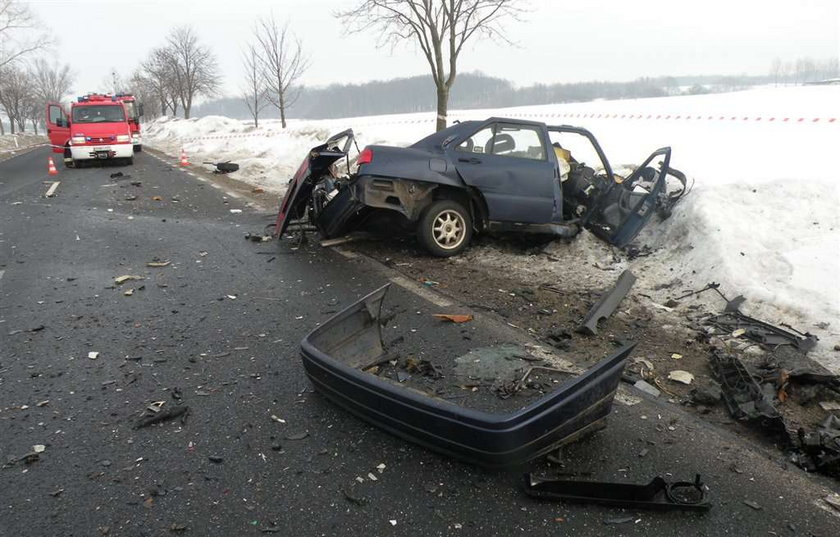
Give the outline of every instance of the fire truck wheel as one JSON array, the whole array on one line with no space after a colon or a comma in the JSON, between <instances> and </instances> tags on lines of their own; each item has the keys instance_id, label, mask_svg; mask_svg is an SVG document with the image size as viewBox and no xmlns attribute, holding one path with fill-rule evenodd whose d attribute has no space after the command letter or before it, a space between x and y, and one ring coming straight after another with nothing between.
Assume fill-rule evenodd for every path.
<instances>
[{"instance_id":1,"label":"fire truck wheel","mask_svg":"<svg viewBox=\"0 0 840 537\"><path fill-rule=\"evenodd\" d=\"M134 163L134 158L133 156L125 159L125 164L128 165L133 165Z\"/></svg>"}]
</instances>

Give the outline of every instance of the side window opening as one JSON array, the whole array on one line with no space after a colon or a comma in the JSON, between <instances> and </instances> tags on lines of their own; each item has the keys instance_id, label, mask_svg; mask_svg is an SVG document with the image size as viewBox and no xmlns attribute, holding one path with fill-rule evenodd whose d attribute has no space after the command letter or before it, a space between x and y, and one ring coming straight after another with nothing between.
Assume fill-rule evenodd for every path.
<instances>
[{"instance_id":1,"label":"side window opening","mask_svg":"<svg viewBox=\"0 0 840 537\"><path fill-rule=\"evenodd\" d=\"M521 125L499 125L497 129L493 147L493 153L498 155L535 160L546 160L546 155L542 140L541 132L536 127Z\"/></svg>"},{"instance_id":2,"label":"side window opening","mask_svg":"<svg viewBox=\"0 0 840 537\"><path fill-rule=\"evenodd\" d=\"M64 118L64 114L62 109L57 105L49 105L49 122L57 125L63 122Z\"/></svg>"},{"instance_id":3,"label":"side window opening","mask_svg":"<svg viewBox=\"0 0 840 537\"><path fill-rule=\"evenodd\" d=\"M495 124L484 128L475 133L469 138L465 140L455 147L455 150L460 152L477 153L489 153L488 148L493 138Z\"/></svg>"}]
</instances>

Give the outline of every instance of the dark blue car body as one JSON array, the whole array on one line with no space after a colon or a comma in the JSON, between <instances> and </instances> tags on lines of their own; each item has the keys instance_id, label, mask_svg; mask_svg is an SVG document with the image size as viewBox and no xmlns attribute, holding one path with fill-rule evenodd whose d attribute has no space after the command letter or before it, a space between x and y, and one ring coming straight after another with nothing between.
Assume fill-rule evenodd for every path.
<instances>
[{"instance_id":1,"label":"dark blue car body","mask_svg":"<svg viewBox=\"0 0 840 537\"><path fill-rule=\"evenodd\" d=\"M446 206L456 218L463 207L463 224L468 225L467 242L473 231L495 230L543 233L569 237L585 227L613 245L623 247L633 240L656 212L665 217L685 190L685 176L670 168L670 148L666 147L656 151L628 177L616 176L595 137L586 129L570 126L549 126L539 122L490 117L483 121L465 121L433 134L406 148L377 145L367 146L362 153L356 173L341 181L330 172L332 163L347 156L353 137L352 130L345 131L312 150L289 188L278 218L277 234L282 235L291 219L308 217L326 239L342 235L367 221L371 215L383 211L399 213L405 222L442 227L443 220L429 220L428 211L440 207L443 199L450 204ZM599 159L598 172L571 159L570 173L563 175L557 150L551 143L551 134L573 134L587 139ZM682 182L682 190L675 194L666 192L666 178L669 174ZM658 158L658 168L651 167Z\"/></svg>"}]
</instances>

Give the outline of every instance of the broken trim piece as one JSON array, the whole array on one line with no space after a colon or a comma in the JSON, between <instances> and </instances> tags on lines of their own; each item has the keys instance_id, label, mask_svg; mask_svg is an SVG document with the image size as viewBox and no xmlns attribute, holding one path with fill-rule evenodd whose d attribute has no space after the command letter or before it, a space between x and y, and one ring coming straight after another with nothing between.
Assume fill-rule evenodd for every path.
<instances>
[{"instance_id":1,"label":"broken trim piece","mask_svg":"<svg viewBox=\"0 0 840 537\"><path fill-rule=\"evenodd\" d=\"M592 336L597 334L597 326L599 321L607 318L614 312L618 305L628 293L635 282L636 278L629 270L625 270L618 279L614 287L608 292L602 295L589 311L580 327L578 327L577 332Z\"/></svg>"},{"instance_id":2,"label":"broken trim piece","mask_svg":"<svg viewBox=\"0 0 840 537\"><path fill-rule=\"evenodd\" d=\"M301 356L306 373L318 392L335 403L374 425L391 433L428 448L473 464L489 467L514 466L543 455L560 446L604 426L627 359L635 345L626 345L579 376L569 380L542 398L523 408L510 413L490 413L475 410L407 388L387 379L362 371L361 367L387 354L381 339L380 308L389 285L385 285L332 317L305 337L301 343Z\"/></svg>"},{"instance_id":3,"label":"broken trim piece","mask_svg":"<svg viewBox=\"0 0 840 537\"><path fill-rule=\"evenodd\" d=\"M769 428L777 428L783 432L785 428L781 415L750 374L739 358L718 352L713 352L710 361L710 365L714 375L721 385L723 398L731 415L739 420L762 420L763 424Z\"/></svg>"},{"instance_id":4,"label":"broken trim piece","mask_svg":"<svg viewBox=\"0 0 840 537\"><path fill-rule=\"evenodd\" d=\"M525 474L524 490L527 495L538 499L582 503L593 503L620 507L665 510L709 511L711 505L707 500L704 486L698 473L693 482L670 482L658 476L645 485L603 482L541 479L530 474Z\"/></svg>"},{"instance_id":5,"label":"broken trim piece","mask_svg":"<svg viewBox=\"0 0 840 537\"><path fill-rule=\"evenodd\" d=\"M739 329L744 329L743 336L762 345L772 348L784 345L791 345L806 354L816 346L818 338L810 333L800 333L803 337L770 324L743 314L736 310L717 315L708 319L705 323L724 332L732 333Z\"/></svg>"}]
</instances>

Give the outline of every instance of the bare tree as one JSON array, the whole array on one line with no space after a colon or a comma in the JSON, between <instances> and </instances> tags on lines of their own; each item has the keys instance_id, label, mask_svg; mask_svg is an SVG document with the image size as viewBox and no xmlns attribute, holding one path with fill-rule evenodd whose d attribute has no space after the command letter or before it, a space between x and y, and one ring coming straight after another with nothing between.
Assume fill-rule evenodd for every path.
<instances>
[{"instance_id":1,"label":"bare tree","mask_svg":"<svg viewBox=\"0 0 840 537\"><path fill-rule=\"evenodd\" d=\"M149 118L154 118L160 115L164 107L159 94L152 83L145 77L139 68L132 75L128 81L128 86L129 90L135 97L137 101L144 104L144 117Z\"/></svg>"},{"instance_id":2,"label":"bare tree","mask_svg":"<svg viewBox=\"0 0 840 537\"><path fill-rule=\"evenodd\" d=\"M219 74L215 57L210 49L200 44L192 28L185 26L173 29L167 37L167 45L164 50L166 57L170 64L174 77L176 93L186 119L190 118L190 113L194 99L198 96L215 94L219 86Z\"/></svg>"},{"instance_id":3,"label":"bare tree","mask_svg":"<svg viewBox=\"0 0 840 537\"><path fill-rule=\"evenodd\" d=\"M258 120L261 111L267 104L266 97L266 91L263 78L261 72L260 58L256 48L253 44L249 44L243 54L243 66L245 70L244 85L242 89L243 93L243 98L254 121L254 128L259 127Z\"/></svg>"},{"instance_id":4,"label":"bare tree","mask_svg":"<svg viewBox=\"0 0 840 537\"><path fill-rule=\"evenodd\" d=\"M286 110L293 105L299 95L299 89L296 83L308 67L308 62L303 53L300 41L293 36L287 24L280 26L272 15L258 21L255 30L261 75L266 89L265 95L268 102L278 109L280 113L282 128L286 128Z\"/></svg>"},{"instance_id":5,"label":"bare tree","mask_svg":"<svg viewBox=\"0 0 840 537\"><path fill-rule=\"evenodd\" d=\"M782 61L778 56L772 60L770 70L770 75L773 77L775 86L778 86L781 74L783 69Z\"/></svg>"},{"instance_id":6,"label":"bare tree","mask_svg":"<svg viewBox=\"0 0 840 537\"><path fill-rule=\"evenodd\" d=\"M9 65L30 53L49 46L50 41L46 35L33 31L37 20L30 10L28 6L16 0L0 0L0 69Z\"/></svg>"},{"instance_id":7,"label":"bare tree","mask_svg":"<svg viewBox=\"0 0 840 537\"><path fill-rule=\"evenodd\" d=\"M49 102L60 102L68 93L73 82L74 77L68 64L61 65L56 62L51 64L42 58L37 58L30 66L29 72L32 83L32 92L43 105Z\"/></svg>"},{"instance_id":8,"label":"bare tree","mask_svg":"<svg viewBox=\"0 0 840 537\"><path fill-rule=\"evenodd\" d=\"M173 67L169 53L163 48L158 48L151 51L147 59L141 64L140 73L144 83L157 96L157 100L160 106L161 115L166 115L171 109L172 115L177 115L178 105L177 84Z\"/></svg>"},{"instance_id":9,"label":"bare tree","mask_svg":"<svg viewBox=\"0 0 840 537\"><path fill-rule=\"evenodd\" d=\"M354 9L338 12L337 16L347 24L351 31L377 30L381 32L381 41L393 45L412 39L421 49L430 67L433 80L437 90L437 130L445 129L450 91L457 77L457 63L464 46L474 36L493 38L509 43L502 30L501 22L506 19L515 18L522 11L517 0L364 0Z\"/></svg>"},{"instance_id":10,"label":"bare tree","mask_svg":"<svg viewBox=\"0 0 840 537\"><path fill-rule=\"evenodd\" d=\"M11 133L25 132L27 117L27 99L30 95L31 84L25 70L12 65L6 65L0 74L0 104L9 120Z\"/></svg>"}]
</instances>

